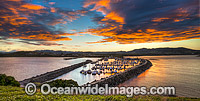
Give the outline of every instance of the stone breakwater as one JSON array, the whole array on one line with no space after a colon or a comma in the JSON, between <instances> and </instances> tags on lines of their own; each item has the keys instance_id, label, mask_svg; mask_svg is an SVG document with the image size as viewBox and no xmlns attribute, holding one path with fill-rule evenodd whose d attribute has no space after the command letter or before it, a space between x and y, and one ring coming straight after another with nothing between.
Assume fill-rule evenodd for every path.
<instances>
[{"instance_id":1,"label":"stone breakwater","mask_svg":"<svg viewBox=\"0 0 200 101\"><path fill-rule=\"evenodd\" d=\"M140 74L151 67L152 65L152 64L149 60L143 59L141 59L141 64L133 67L131 68L129 68L123 72L121 72L117 74L109 76L110 77L103 78L100 80L96 80L90 83L85 84L85 85L82 86L88 86L88 84L92 85L90 86L95 86L97 83L99 87L100 86L104 87L106 83L107 84L110 86L115 86L119 85L119 84L124 82L129 79Z\"/></svg>"},{"instance_id":2,"label":"stone breakwater","mask_svg":"<svg viewBox=\"0 0 200 101\"><path fill-rule=\"evenodd\" d=\"M62 68L52 71L44 73L45 74L38 75L34 77L29 78L22 81L20 81L20 85L24 86L28 83L32 82L43 83L47 81L49 81L55 79L55 78L67 73L73 70L89 63L92 63L93 64L99 61L101 61L104 59L100 59L94 62L90 61L92 60L87 60L84 62L83 62L76 64L66 67Z\"/></svg>"},{"instance_id":3,"label":"stone breakwater","mask_svg":"<svg viewBox=\"0 0 200 101\"><path fill-rule=\"evenodd\" d=\"M68 60L77 59L79 57L73 57L69 58L64 58L64 60Z\"/></svg>"}]
</instances>

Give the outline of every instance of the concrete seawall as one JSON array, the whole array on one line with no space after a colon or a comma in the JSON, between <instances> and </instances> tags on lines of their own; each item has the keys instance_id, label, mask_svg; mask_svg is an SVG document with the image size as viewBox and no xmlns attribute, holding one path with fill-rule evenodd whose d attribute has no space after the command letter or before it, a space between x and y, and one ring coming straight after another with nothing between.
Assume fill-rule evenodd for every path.
<instances>
[{"instance_id":1,"label":"concrete seawall","mask_svg":"<svg viewBox=\"0 0 200 101\"><path fill-rule=\"evenodd\" d=\"M55 78L67 73L73 70L89 63L93 63L92 64L102 60L103 59L98 59L97 61L93 62L91 60L87 60L84 62L83 62L76 64L66 67L62 68L52 71L44 73L45 74L38 75L34 77L29 78L22 81L18 81L21 83L19 84L23 86L30 82L34 82L43 83L50 80L55 79Z\"/></svg>"},{"instance_id":2,"label":"concrete seawall","mask_svg":"<svg viewBox=\"0 0 200 101\"><path fill-rule=\"evenodd\" d=\"M119 84L124 82L129 79L140 74L151 67L152 65L152 64L149 60L143 59L141 59L142 64L141 62L141 64L128 69L126 71L118 73L118 74L113 75L106 78L102 78L101 80L96 80L90 83L83 85L84 86L88 86L86 85L91 84L91 86L95 86L97 83L99 87L100 86L104 87L106 83L107 84L110 86L115 86L119 85Z\"/></svg>"}]
</instances>

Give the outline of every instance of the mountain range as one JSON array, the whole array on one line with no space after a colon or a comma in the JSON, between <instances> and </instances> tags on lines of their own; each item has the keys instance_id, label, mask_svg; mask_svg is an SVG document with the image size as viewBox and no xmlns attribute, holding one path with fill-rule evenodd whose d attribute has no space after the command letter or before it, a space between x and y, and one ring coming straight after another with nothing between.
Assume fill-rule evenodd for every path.
<instances>
[{"instance_id":1,"label":"mountain range","mask_svg":"<svg viewBox=\"0 0 200 101\"><path fill-rule=\"evenodd\" d=\"M168 48L152 48L150 49L146 48L136 49L129 51L124 51L106 52L86 52L76 51L78 52L70 51L63 51L45 50L27 51L8 52L1 52L0 55L2 57L9 57L11 56L16 57L20 56L19 57L23 56L27 57L36 56L54 56L58 57L62 56L63 57L68 56L75 57L73 56L77 57L81 56L82 57L98 57L115 55L121 55L125 56L130 55L137 55L135 56L142 55L198 55L200 54L200 50L195 50L187 48L182 47L174 48L170 48L166 47Z\"/></svg>"}]
</instances>

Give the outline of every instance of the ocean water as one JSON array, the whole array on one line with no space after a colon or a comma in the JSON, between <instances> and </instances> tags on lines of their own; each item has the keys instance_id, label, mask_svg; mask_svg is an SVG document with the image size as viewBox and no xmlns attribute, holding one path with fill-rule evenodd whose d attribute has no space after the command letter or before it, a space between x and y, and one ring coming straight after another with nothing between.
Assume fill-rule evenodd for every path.
<instances>
[{"instance_id":1,"label":"ocean water","mask_svg":"<svg viewBox=\"0 0 200 101\"><path fill-rule=\"evenodd\" d=\"M61 68L65 67L82 62L87 60L88 59L95 61L99 58L81 58L69 60L64 60L63 58L65 57L1 57L0 60L0 74L5 74L10 76L14 76L16 80L20 81L25 79L28 78L41 74L51 71Z\"/></svg>"},{"instance_id":2,"label":"ocean water","mask_svg":"<svg viewBox=\"0 0 200 101\"><path fill-rule=\"evenodd\" d=\"M183 55L179 56L139 56L142 58L148 59L152 62L153 66L152 67L136 77L134 77L123 83L118 86L145 86L149 87L154 86L174 86L176 89L176 94L177 96L196 97L200 97L200 57L196 57L196 55Z\"/></svg>"}]
</instances>

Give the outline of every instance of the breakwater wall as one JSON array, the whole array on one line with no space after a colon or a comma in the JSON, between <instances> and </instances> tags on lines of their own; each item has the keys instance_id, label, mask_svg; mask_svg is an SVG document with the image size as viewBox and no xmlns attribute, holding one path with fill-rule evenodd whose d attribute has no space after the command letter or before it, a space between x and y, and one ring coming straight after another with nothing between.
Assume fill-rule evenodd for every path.
<instances>
[{"instance_id":1,"label":"breakwater wall","mask_svg":"<svg viewBox=\"0 0 200 101\"><path fill-rule=\"evenodd\" d=\"M97 83L99 87L100 86L104 87L106 83L107 84L109 85L107 86L111 86L113 87L119 85L119 84L124 82L129 79L140 74L151 67L152 65L152 64L149 60L143 59L141 59L141 64L133 67L131 68L129 68L123 72L121 72L117 74L109 76L110 77L103 78L100 80L96 80L90 83L85 84L85 85L82 86L88 86L88 84L92 85L90 86L95 86Z\"/></svg>"},{"instance_id":2,"label":"breakwater wall","mask_svg":"<svg viewBox=\"0 0 200 101\"><path fill-rule=\"evenodd\" d=\"M64 58L64 60L68 60L77 59L79 57L72 57L68 58Z\"/></svg>"},{"instance_id":3,"label":"breakwater wall","mask_svg":"<svg viewBox=\"0 0 200 101\"><path fill-rule=\"evenodd\" d=\"M67 73L73 70L89 63L92 63L93 64L99 61L101 61L104 59L102 58L103 59L99 59L96 61L92 62L91 60L87 60L84 62L83 62L76 64L66 67L62 68L52 71L44 73L45 74L38 75L34 77L29 78L22 81L18 81L20 82L20 85L24 86L28 83L33 82L43 83L50 80L55 79L55 78Z\"/></svg>"}]
</instances>

